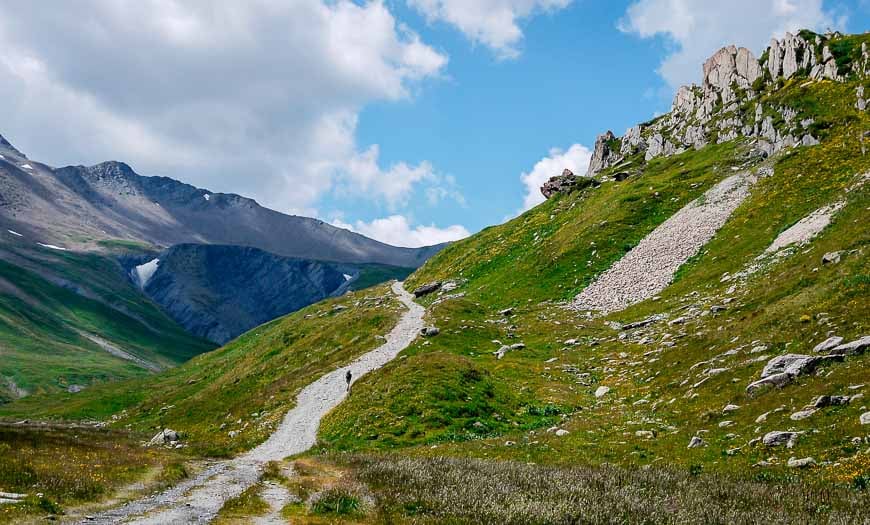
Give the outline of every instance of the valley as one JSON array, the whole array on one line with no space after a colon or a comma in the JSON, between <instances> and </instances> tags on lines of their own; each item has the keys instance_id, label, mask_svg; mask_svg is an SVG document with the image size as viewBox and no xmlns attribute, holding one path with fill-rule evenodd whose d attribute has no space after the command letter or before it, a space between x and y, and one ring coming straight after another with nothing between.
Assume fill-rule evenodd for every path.
<instances>
[{"instance_id":1,"label":"valley","mask_svg":"<svg viewBox=\"0 0 870 525\"><path fill-rule=\"evenodd\" d=\"M26 504L1 507L0 519L151 523L348 523L862 523L870 506L870 300L870 228L870 163L865 88L870 88L870 36L802 32L772 43L758 59L744 48L724 47L704 64L702 84L679 89L670 112L628 130L623 137L601 134L585 177L566 170L544 184L545 203L451 245L402 253L401 257L307 258L261 246L207 242L115 247L94 253L11 245L0 266L8 347L43 339L47 346L87 353L91 373L112 375L80 391L60 388L76 380L73 358L63 357L64 380L36 365L29 380L21 360L0 370L13 381L0 408L3 444L30 440L31 426L61 429L57 446L86 451L88 439L66 435L78 424L126 451L93 490L74 493L35 466L56 448L0 459L0 489L28 494ZM147 468L180 475L135 491L123 490ZM97 337L165 370L158 372L108 352ZM135 179L149 196L155 182ZM35 234L10 221L10 229ZM68 283L90 283L74 292ZM35 335L16 339L19 328Z\"/></svg>"}]
</instances>

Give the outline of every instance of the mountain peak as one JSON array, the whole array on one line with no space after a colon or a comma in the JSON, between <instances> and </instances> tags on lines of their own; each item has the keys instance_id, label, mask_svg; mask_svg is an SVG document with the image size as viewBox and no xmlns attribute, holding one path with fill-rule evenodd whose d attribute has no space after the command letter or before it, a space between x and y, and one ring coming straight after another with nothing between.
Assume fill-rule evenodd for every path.
<instances>
[{"instance_id":1,"label":"mountain peak","mask_svg":"<svg viewBox=\"0 0 870 525\"><path fill-rule=\"evenodd\" d=\"M0 134L0 150L6 150L6 151L14 154L23 158L28 158L18 150L6 139Z\"/></svg>"}]
</instances>

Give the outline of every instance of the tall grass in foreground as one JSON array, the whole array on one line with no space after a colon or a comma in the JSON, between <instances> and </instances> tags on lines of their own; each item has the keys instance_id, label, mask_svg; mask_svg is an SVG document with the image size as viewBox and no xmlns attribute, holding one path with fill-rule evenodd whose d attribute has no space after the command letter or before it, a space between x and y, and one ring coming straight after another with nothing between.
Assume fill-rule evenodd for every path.
<instances>
[{"instance_id":1,"label":"tall grass in foreground","mask_svg":"<svg viewBox=\"0 0 870 525\"><path fill-rule=\"evenodd\" d=\"M329 458L353 470L356 478L370 487L379 502L378 521L434 522L500 524L637 523L866 523L870 506L870 492L826 485L765 483L728 476L694 475L690 472L662 468L628 469L612 466L573 468L558 468L504 461L494 462L470 459L438 458L412 458L372 455L336 455Z\"/></svg>"}]
</instances>

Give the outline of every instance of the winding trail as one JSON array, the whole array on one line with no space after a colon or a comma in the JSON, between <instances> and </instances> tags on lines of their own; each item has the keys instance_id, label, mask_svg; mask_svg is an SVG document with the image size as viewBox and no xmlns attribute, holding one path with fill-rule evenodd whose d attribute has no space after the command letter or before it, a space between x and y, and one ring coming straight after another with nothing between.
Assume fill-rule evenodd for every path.
<instances>
[{"instance_id":1,"label":"winding trail","mask_svg":"<svg viewBox=\"0 0 870 525\"><path fill-rule=\"evenodd\" d=\"M197 476L162 493L131 502L82 522L87 523L183 524L192 523L210 523L226 501L240 494L258 481L265 463L306 451L315 444L317 431L322 417L344 400L347 395L344 376L349 367L355 379L381 367L393 359L414 340L422 328L424 308L415 303L411 294L404 290L402 282L393 283L392 290L408 309L380 347L361 356L349 365L330 372L307 386L298 394L296 406L287 413L278 429L263 443L245 454L231 460L213 463Z\"/></svg>"}]
</instances>

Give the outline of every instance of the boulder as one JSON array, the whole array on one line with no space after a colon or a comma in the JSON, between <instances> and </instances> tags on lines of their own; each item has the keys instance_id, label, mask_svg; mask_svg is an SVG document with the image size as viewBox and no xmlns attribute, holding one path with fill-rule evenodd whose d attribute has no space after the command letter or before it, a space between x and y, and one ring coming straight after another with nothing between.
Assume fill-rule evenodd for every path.
<instances>
[{"instance_id":1,"label":"boulder","mask_svg":"<svg viewBox=\"0 0 870 525\"><path fill-rule=\"evenodd\" d=\"M818 410L814 408L807 408L791 414L790 419L794 421L797 421L809 418L811 416Z\"/></svg>"},{"instance_id":2,"label":"boulder","mask_svg":"<svg viewBox=\"0 0 870 525\"><path fill-rule=\"evenodd\" d=\"M153 438L149 441L148 446L156 446L168 444L174 442L180 441L180 437L178 433L172 429L166 428L157 433Z\"/></svg>"},{"instance_id":3,"label":"boulder","mask_svg":"<svg viewBox=\"0 0 870 525\"><path fill-rule=\"evenodd\" d=\"M433 337L439 334L440 330L436 327L432 326L429 326L422 328L420 332L421 336L426 337Z\"/></svg>"},{"instance_id":4,"label":"boulder","mask_svg":"<svg viewBox=\"0 0 870 525\"><path fill-rule=\"evenodd\" d=\"M792 448L801 432L789 431L771 431L764 435L762 439L762 443L767 446L779 446L785 444L788 448Z\"/></svg>"},{"instance_id":5,"label":"boulder","mask_svg":"<svg viewBox=\"0 0 870 525\"><path fill-rule=\"evenodd\" d=\"M557 194L566 194L586 188L600 186L600 182L593 178L589 177L578 177L570 169L564 169L561 176L552 177L542 185L540 189L543 196L548 199Z\"/></svg>"},{"instance_id":6,"label":"boulder","mask_svg":"<svg viewBox=\"0 0 870 525\"><path fill-rule=\"evenodd\" d=\"M773 358L767 363L762 372L761 377L764 378L781 373L786 373L796 376L812 369L818 359L812 356L797 354L785 354Z\"/></svg>"},{"instance_id":7,"label":"boulder","mask_svg":"<svg viewBox=\"0 0 870 525\"><path fill-rule=\"evenodd\" d=\"M415 289L412 293L418 298L430 294L437 291L441 288L442 284L440 281L436 281L421 286Z\"/></svg>"},{"instance_id":8,"label":"boulder","mask_svg":"<svg viewBox=\"0 0 870 525\"><path fill-rule=\"evenodd\" d=\"M819 353L826 352L834 348L842 343L843 337L833 336L815 346L813 350L814 352Z\"/></svg>"},{"instance_id":9,"label":"boulder","mask_svg":"<svg viewBox=\"0 0 870 525\"><path fill-rule=\"evenodd\" d=\"M816 465L816 461L812 457L808 457L799 459L792 457L787 461L787 466L790 468L806 468L811 467Z\"/></svg>"},{"instance_id":10,"label":"boulder","mask_svg":"<svg viewBox=\"0 0 870 525\"><path fill-rule=\"evenodd\" d=\"M870 345L870 336L864 336L852 342L839 345L830 350L829 355L833 356L836 355L842 356L849 355L859 355L864 353Z\"/></svg>"},{"instance_id":11,"label":"boulder","mask_svg":"<svg viewBox=\"0 0 870 525\"><path fill-rule=\"evenodd\" d=\"M833 252L829 252L824 254L821 260L822 264L836 264L840 262L842 254L842 251L835 251Z\"/></svg>"},{"instance_id":12,"label":"boulder","mask_svg":"<svg viewBox=\"0 0 870 525\"><path fill-rule=\"evenodd\" d=\"M687 448L691 449L693 448L697 448L705 446L706 444L703 439L698 436L693 436L690 441Z\"/></svg>"},{"instance_id":13,"label":"boulder","mask_svg":"<svg viewBox=\"0 0 870 525\"><path fill-rule=\"evenodd\" d=\"M831 406L836 406L848 404L852 398L849 396L844 396L840 395L836 396L824 395L816 398L812 406L817 409L826 407Z\"/></svg>"}]
</instances>

